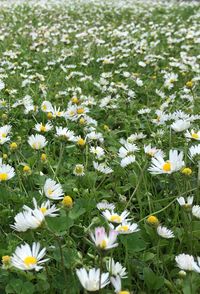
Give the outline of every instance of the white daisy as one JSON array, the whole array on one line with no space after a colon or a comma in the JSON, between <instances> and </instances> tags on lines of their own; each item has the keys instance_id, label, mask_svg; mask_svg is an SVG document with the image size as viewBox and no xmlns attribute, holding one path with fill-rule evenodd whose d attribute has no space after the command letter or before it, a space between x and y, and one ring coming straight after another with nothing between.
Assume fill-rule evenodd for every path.
<instances>
[{"instance_id":1,"label":"white daisy","mask_svg":"<svg viewBox=\"0 0 200 294\"><path fill-rule=\"evenodd\" d=\"M190 271L194 271L200 273L200 268L197 263L196 261L195 263L194 257L191 255L186 254L182 253L184 254L179 254L179 255L175 257L176 262L178 267L182 270Z\"/></svg>"},{"instance_id":2,"label":"white daisy","mask_svg":"<svg viewBox=\"0 0 200 294\"><path fill-rule=\"evenodd\" d=\"M29 145L34 149L37 150L44 148L47 144L49 142L47 142L45 137L43 135L37 134L35 135L31 135L28 140Z\"/></svg>"},{"instance_id":3,"label":"white daisy","mask_svg":"<svg viewBox=\"0 0 200 294\"><path fill-rule=\"evenodd\" d=\"M15 171L13 167L7 164L1 164L0 167L0 182L6 181L9 180L15 176Z\"/></svg>"},{"instance_id":4,"label":"white daisy","mask_svg":"<svg viewBox=\"0 0 200 294\"><path fill-rule=\"evenodd\" d=\"M106 267L111 276L118 276L118 275L122 278L126 278L127 276L126 268L122 266L119 262L115 262L113 258L109 258L109 259L106 263Z\"/></svg>"},{"instance_id":5,"label":"white daisy","mask_svg":"<svg viewBox=\"0 0 200 294\"><path fill-rule=\"evenodd\" d=\"M106 250L117 247L118 245L118 243L116 243L118 233L114 230L110 230L108 234L106 232L104 227L96 227L94 233L90 233L90 236L94 243L95 243L96 247L98 247L102 250Z\"/></svg>"},{"instance_id":6,"label":"white daisy","mask_svg":"<svg viewBox=\"0 0 200 294\"><path fill-rule=\"evenodd\" d=\"M190 126L190 121L185 120L181 119L180 119L176 121L172 124L171 123L171 128L176 132L181 132L187 130Z\"/></svg>"},{"instance_id":7,"label":"white daisy","mask_svg":"<svg viewBox=\"0 0 200 294\"><path fill-rule=\"evenodd\" d=\"M195 198L193 196L189 197L191 196L187 197L187 199L186 201L184 197L181 197L177 198L177 200L181 207L182 206L187 207L191 207L193 202L193 198Z\"/></svg>"},{"instance_id":8,"label":"white daisy","mask_svg":"<svg viewBox=\"0 0 200 294\"><path fill-rule=\"evenodd\" d=\"M170 150L169 155L169 160L165 161L161 155L158 155L153 158L152 159L151 165L149 169L148 170L153 174L170 174L179 170L184 166L183 155L184 155L182 151L179 154L177 150Z\"/></svg>"},{"instance_id":9,"label":"white daisy","mask_svg":"<svg viewBox=\"0 0 200 294\"><path fill-rule=\"evenodd\" d=\"M45 196L52 200L59 200L63 198L64 193L62 187L60 183L55 183L57 182L51 179L49 177L45 182L43 189Z\"/></svg>"},{"instance_id":10,"label":"white daisy","mask_svg":"<svg viewBox=\"0 0 200 294\"><path fill-rule=\"evenodd\" d=\"M116 213L112 210L113 211L106 210L102 212L102 215L110 222L111 222L115 223L120 224L128 219L126 219L127 217L127 216L131 213L125 210L126 211L124 211L120 214Z\"/></svg>"},{"instance_id":11,"label":"white daisy","mask_svg":"<svg viewBox=\"0 0 200 294\"><path fill-rule=\"evenodd\" d=\"M12 265L17 268L23 270L33 270L38 271L42 269L44 267L40 265L49 260L47 259L41 259L45 256L46 252L46 248L43 248L40 252L40 243L33 242L35 243L32 244L32 248L26 243L23 245L17 247L14 254L12 255L11 260Z\"/></svg>"},{"instance_id":12,"label":"white daisy","mask_svg":"<svg viewBox=\"0 0 200 294\"><path fill-rule=\"evenodd\" d=\"M188 131L185 133L185 137L190 139L194 139L195 140L200 141L200 131L197 131L197 132L192 129L191 131L186 130Z\"/></svg>"},{"instance_id":13,"label":"white daisy","mask_svg":"<svg viewBox=\"0 0 200 294\"><path fill-rule=\"evenodd\" d=\"M102 273L101 276L101 281L99 281L100 275L100 269L97 269L93 268L88 271L84 268L80 268L82 269L77 269L76 272L77 275L81 284L82 284L83 288L90 292L94 292L99 290L99 285L101 290L103 288L110 283L109 278L109 273Z\"/></svg>"},{"instance_id":14,"label":"white daisy","mask_svg":"<svg viewBox=\"0 0 200 294\"><path fill-rule=\"evenodd\" d=\"M173 238L175 237L173 232L169 229L168 229L165 227L160 225L157 227L157 231L158 235L164 238L168 239Z\"/></svg>"}]
</instances>

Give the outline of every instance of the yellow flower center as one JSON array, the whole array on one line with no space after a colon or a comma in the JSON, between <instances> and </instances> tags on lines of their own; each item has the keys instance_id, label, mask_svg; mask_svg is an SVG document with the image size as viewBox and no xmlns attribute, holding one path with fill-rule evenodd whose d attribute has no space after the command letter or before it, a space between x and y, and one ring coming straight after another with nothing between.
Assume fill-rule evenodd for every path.
<instances>
[{"instance_id":1,"label":"yellow flower center","mask_svg":"<svg viewBox=\"0 0 200 294\"><path fill-rule=\"evenodd\" d=\"M43 105L42 108L45 112L47 110L47 106L45 105Z\"/></svg>"},{"instance_id":2,"label":"yellow flower center","mask_svg":"<svg viewBox=\"0 0 200 294\"><path fill-rule=\"evenodd\" d=\"M70 207L72 206L73 202L72 198L69 196L65 196L62 201L63 206Z\"/></svg>"},{"instance_id":3,"label":"yellow flower center","mask_svg":"<svg viewBox=\"0 0 200 294\"><path fill-rule=\"evenodd\" d=\"M121 216L117 215L112 215L110 218L111 223L112 222L115 222L120 223L122 220Z\"/></svg>"},{"instance_id":4,"label":"yellow flower center","mask_svg":"<svg viewBox=\"0 0 200 294\"><path fill-rule=\"evenodd\" d=\"M78 110L77 108L77 113L80 114L84 113L84 108L79 108Z\"/></svg>"},{"instance_id":5,"label":"yellow flower center","mask_svg":"<svg viewBox=\"0 0 200 294\"><path fill-rule=\"evenodd\" d=\"M7 255L2 257L2 262L4 265L9 264L9 263L11 259L11 257Z\"/></svg>"},{"instance_id":6,"label":"yellow flower center","mask_svg":"<svg viewBox=\"0 0 200 294\"><path fill-rule=\"evenodd\" d=\"M167 172L171 171L171 163L170 162L166 162L162 165L164 166L162 167L165 172Z\"/></svg>"},{"instance_id":7,"label":"yellow flower center","mask_svg":"<svg viewBox=\"0 0 200 294\"><path fill-rule=\"evenodd\" d=\"M199 135L196 133L194 133L190 136L195 139L199 139Z\"/></svg>"},{"instance_id":8,"label":"yellow flower center","mask_svg":"<svg viewBox=\"0 0 200 294\"><path fill-rule=\"evenodd\" d=\"M124 225L122 226L118 226L120 227L116 230L121 231L128 231L129 230L129 226L128 225Z\"/></svg>"},{"instance_id":9,"label":"yellow flower center","mask_svg":"<svg viewBox=\"0 0 200 294\"><path fill-rule=\"evenodd\" d=\"M100 248L103 249L105 249L107 247L107 243L106 240L103 240L100 244Z\"/></svg>"},{"instance_id":10,"label":"yellow flower center","mask_svg":"<svg viewBox=\"0 0 200 294\"><path fill-rule=\"evenodd\" d=\"M31 256L27 256L24 260L24 264L28 267L32 266L30 265L35 265L37 263L37 259L35 257Z\"/></svg>"},{"instance_id":11,"label":"yellow flower center","mask_svg":"<svg viewBox=\"0 0 200 294\"><path fill-rule=\"evenodd\" d=\"M6 173L1 173L0 176L0 181L6 181L8 178L8 174Z\"/></svg>"},{"instance_id":12,"label":"yellow flower center","mask_svg":"<svg viewBox=\"0 0 200 294\"><path fill-rule=\"evenodd\" d=\"M74 102L76 105L79 101L77 97L73 97L71 100L73 104Z\"/></svg>"},{"instance_id":13,"label":"yellow flower center","mask_svg":"<svg viewBox=\"0 0 200 294\"><path fill-rule=\"evenodd\" d=\"M46 132L46 127L42 125L40 127L40 131L42 132Z\"/></svg>"},{"instance_id":14,"label":"yellow flower center","mask_svg":"<svg viewBox=\"0 0 200 294\"><path fill-rule=\"evenodd\" d=\"M26 165L25 167L24 165L23 171L25 172L29 172L30 171L30 167Z\"/></svg>"},{"instance_id":15,"label":"yellow flower center","mask_svg":"<svg viewBox=\"0 0 200 294\"><path fill-rule=\"evenodd\" d=\"M47 210L47 208L45 207L41 207L40 210L44 215Z\"/></svg>"},{"instance_id":16,"label":"yellow flower center","mask_svg":"<svg viewBox=\"0 0 200 294\"><path fill-rule=\"evenodd\" d=\"M83 146L85 145L85 140L81 138L77 141L77 143L78 145Z\"/></svg>"},{"instance_id":17,"label":"yellow flower center","mask_svg":"<svg viewBox=\"0 0 200 294\"><path fill-rule=\"evenodd\" d=\"M130 292L128 291L120 291L119 294L130 294Z\"/></svg>"},{"instance_id":18,"label":"yellow flower center","mask_svg":"<svg viewBox=\"0 0 200 294\"><path fill-rule=\"evenodd\" d=\"M181 172L183 174L187 175L191 175L192 174L192 170L191 169L186 167L187 168L183 168Z\"/></svg>"},{"instance_id":19,"label":"yellow flower center","mask_svg":"<svg viewBox=\"0 0 200 294\"><path fill-rule=\"evenodd\" d=\"M47 191L48 195L52 195L53 194L53 190L52 189L48 189Z\"/></svg>"},{"instance_id":20,"label":"yellow flower center","mask_svg":"<svg viewBox=\"0 0 200 294\"><path fill-rule=\"evenodd\" d=\"M7 134L3 133L1 136L4 138L6 138Z\"/></svg>"},{"instance_id":21,"label":"yellow flower center","mask_svg":"<svg viewBox=\"0 0 200 294\"><path fill-rule=\"evenodd\" d=\"M70 116L74 116L75 114L75 112L74 111L70 111L69 114Z\"/></svg>"},{"instance_id":22,"label":"yellow flower center","mask_svg":"<svg viewBox=\"0 0 200 294\"><path fill-rule=\"evenodd\" d=\"M75 168L75 172L78 174L81 174L83 172L83 168L80 166L79 166Z\"/></svg>"},{"instance_id":23,"label":"yellow flower center","mask_svg":"<svg viewBox=\"0 0 200 294\"><path fill-rule=\"evenodd\" d=\"M155 216L152 215L147 218L147 222L151 224L158 224L159 222L158 218Z\"/></svg>"}]
</instances>

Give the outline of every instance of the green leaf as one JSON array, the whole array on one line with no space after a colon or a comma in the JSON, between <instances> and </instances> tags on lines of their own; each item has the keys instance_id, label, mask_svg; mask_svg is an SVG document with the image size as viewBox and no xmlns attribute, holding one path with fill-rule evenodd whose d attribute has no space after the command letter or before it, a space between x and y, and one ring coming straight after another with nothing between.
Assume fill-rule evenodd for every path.
<instances>
[{"instance_id":1,"label":"green leaf","mask_svg":"<svg viewBox=\"0 0 200 294\"><path fill-rule=\"evenodd\" d=\"M149 268L144 268L143 272L144 278L144 280L147 286L150 290L157 290L161 288L164 284L164 278L162 276L158 276Z\"/></svg>"},{"instance_id":2,"label":"green leaf","mask_svg":"<svg viewBox=\"0 0 200 294\"><path fill-rule=\"evenodd\" d=\"M124 235L119 236L119 237L121 241L128 251L128 252L132 253L133 252L137 252L145 250L147 244L145 242L140 234L141 233L133 233L131 234L126 236Z\"/></svg>"},{"instance_id":3,"label":"green leaf","mask_svg":"<svg viewBox=\"0 0 200 294\"><path fill-rule=\"evenodd\" d=\"M78 206L80 205L76 205L70 210L69 215L69 217L73 220L77 219L78 218L87 211L86 210L86 209L82 207Z\"/></svg>"},{"instance_id":4,"label":"green leaf","mask_svg":"<svg viewBox=\"0 0 200 294\"><path fill-rule=\"evenodd\" d=\"M72 225L73 227L73 220L67 216L61 216L59 217L51 218L47 218L46 222L47 222L49 228L56 233L61 232L68 230Z\"/></svg>"}]
</instances>

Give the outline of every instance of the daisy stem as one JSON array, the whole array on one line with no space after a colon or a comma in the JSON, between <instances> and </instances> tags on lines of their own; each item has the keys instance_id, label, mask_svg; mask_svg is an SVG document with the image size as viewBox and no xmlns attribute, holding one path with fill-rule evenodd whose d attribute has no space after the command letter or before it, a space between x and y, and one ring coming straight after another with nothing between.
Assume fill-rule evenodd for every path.
<instances>
[{"instance_id":1,"label":"daisy stem","mask_svg":"<svg viewBox=\"0 0 200 294\"><path fill-rule=\"evenodd\" d=\"M64 151L63 144L61 141L60 146L60 150L58 163L54 176L54 180L56 178L58 173L59 169L62 159Z\"/></svg>"},{"instance_id":2,"label":"daisy stem","mask_svg":"<svg viewBox=\"0 0 200 294\"><path fill-rule=\"evenodd\" d=\"M100 269L99 280L99 294L101 291L101 282L102 268L102 263L103 261L102 254L100 251L99 259L100 257L99 264Z\"/></svg>"},{"instance_id":3,"label":"daisy stem","mask_svg":"<svg viewBox=\"0 0 200 294\"><path fill-rule=\"evenodd\" d=\"M198 161L198 171L197 184L198 189L200 185L200 161Z\"/></svg>"}]
</instances>

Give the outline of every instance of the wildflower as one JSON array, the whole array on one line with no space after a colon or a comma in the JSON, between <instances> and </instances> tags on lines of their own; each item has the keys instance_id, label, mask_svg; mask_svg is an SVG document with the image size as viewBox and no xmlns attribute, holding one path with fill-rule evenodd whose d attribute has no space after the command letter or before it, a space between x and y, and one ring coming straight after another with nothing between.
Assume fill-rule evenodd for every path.
<instances>
[{"instance_id":1,"label":"wildflower","mask_svg":"<svg viewBox=\"0 0 200 294\"><path fill-rule=\"evenodd\" d=\"M200 219L200 206L198 205L194 205L192 208L192 213L196 218Z\"/></svg>"},{"instance_id":2,"label":"wildflower","mask_svg":"<svg viewBox=\"0 0 200 294\"><path fill-rule=\"evenodd\" d=\"M74 169L73 172L74 175L79 176L84 176L85 175L84 170L84 166L81 164L77 164Z\"/></svg>"},{"instance_id":3,"label":"wildflower","mask_svg":"<svg viewBox=\"0 0 200 294\"><path fill-rule=\"evenodd\" d=\"M86 142L83 138L79 137L78 139L77 137L77 145L82 146L84 146Z\"/></svg>"},{"instance_id":4,"label":"wildflower","mask_svg":"<svg viewBox=\"0 0 200 294\"><path fill-rule=\"evenodd\" d=\"M189 149L189 157L192 159L195 157L200 155L200 143L199 145L191 146Z\"/></svg>"},{"instance_id":5,"label":"wildflower","mask_svg":"<svg viewBox=\"0 0 200 294\"><path fill-rule=\"evenodd\" d=\"M45 196L52 200L58 200L63 199L63 195L64 193L62 187L60 183L55 183L57 182L51 179L49 177L45 182L43 189Z\"/></svg>"},{"instance_id":6,"label":"wildflower","mask_svg":"<svg viewBox=\"0 0 200 294\"><path fill-rule=\"evenodd\" d=\"M181 172L183 174L188 176L192 174L192 170L190 168L186 167L182 169Z\"/></svg>"},{"instance_id":7,"label":"wildflower","mask_svg":"<svg viewBox=\"0 0 200 294\"><path fill-rule=\"evenodd\" d=\"M115 291L115 293L120 294L130 294L130 292L128 291L123 291L122 289L121 282L121 278L118 274L116 277L112 277L110 278L111 282L114 287Z\"/></svg>"},{"instance_id":8,"label":"wildflower","mask_svg":"<svg viewBox=\"0 0 200 294\"><path fill-rule=\"evenodd\" d=\"M153 158L152 157L152 162L151 166L148 170L153 174L170 174L179 170L184 166L183 156L183 152L181 151L179 154L177 150L170 150L169 155L169 160L165 161L164 160L162 156L158 155Z\"/></svg>"},{"instance_id":9,"label":"wildflower","mask_svg":"<svg viewBox=\"0 0 200 294\"><path fill-rule=\"evenodd\" d=\"M82 284L83 288L90 292L98 291L98 290L103 288L110 283L109 278L109 273L101 273L101 279L99 282L100 274L100 269L97 269L93 268L88 271L84 268L80 268L82 269L77 269L76 272L77 275L81 284Z\"/></svg>"},{"instance_id":10,"label":"wildflower","mask_svg":"<svg viewBox=\"0 0 200 294\"><path fill-rule=\"evenodd\" d=\"M186 208L190 208L192 206L193 200L193 196L189 197L191 196L187 197L187 201L185 201L184 197L181 197L177 198L177 200L180 206L182 206Z\"/></svg>"},{"instance_id":11,"label":"wildflower","mask_svg":"<svg viewBox=\"0 0 200 294\"><path fill-rule=\"evenodd\" d=\"M97 159L102 159L105 154L105 153L104 149L98 146L96 147L92 147L90 148L90 152L95 155Z\"/></svg>"},{"instance_id":12,"label":"wildflower","mask_svg":"<svg viewBox=\"0 0 200 294\"><path fill-rule=\"evenodd\" d=\"M50 123L48 123L44 125L41 123L37 123L34 128L36 131L45 133L46 132L50 131L53 127Z\"/></svg>"},{"instance_id":13,"label":"wildflower","mask_svg":"<svg viewBox=\"0 0 200 294\"><path fill-rule=\"evenodd\" d=\"M12 150L16 150L18 147L18 146L16 142L12 142L10 145L10 149Z\"/></svg>"},{"instance_id":14,"label":"wildflower","mask_svg":"<svg viewBox=\"0 0 200 294\"><path fill-rule=\"evenodd\" d=\"M42 106L41 104L41 109L42 111L47 113L52 112L53 108L52 104L50 103L52 102L47 101L43 101Z\"/></svg>"},{"instance_id":15,"label":"wildflower","mask_svg":"<svg viewBox=\"0 0 200 294\"><path fill-rule=\"evenodd\" d=\"M2 127L0 127L0 144L2 145L6 142L10 140L10 136L8 136L11 130L11 125L6 125Z\"/></svg>"},{"instance_id":16,"label":"wildflower","mask_svg":"<svg viewBox=\"0 0 200 294\"><path fill-rule=\"evenodd\" d=\"M176 261L178 267L182 270L190 271L194 271L200 273L200 268L192 255L185 254L183 253L184 254L179 254L179 255L175 257L175 261Z\"/></svg>"},{"instance_id":17,"label":"wildflower","mask_svg":"<svg viewBox=\"0 0 200 294\"><path fill-rule=\"evenodd\" d=\"M149 155L149 156L154 157L155 155L164 156L164 154L162 150L158 149L155 147L151 147L151 144L147 145L144 145L144 152Z\"/></svg>"},{"instance_id":18,"label":"wildflower","mask_svg":"<svg viewBox=\"0 0 200 294\"><path fill-rule=\"evenodd\" d=\"M60 127L56 127L56 137L60 137L67 141L74 142L76 141L76 139L73 131L68 130L70 129Z\"/></svg>"},{"instance_id":19,"label":"wildflower","mask_svg":"<svg viewBox=\"0 0 200 294\"><path fill-rule=\"evenodd\" d=\"M45 137L42 135L37 134L35 135L31 135L28 140L29 145L34 149L37 150L44 148L47 144L49 142L47 142Z\"/></svg>"},{"instance_id":20,"label":"wildflower","mask_svg":"<svg viewBox=\"0 0 200 294\"><path fill-rule=\"evenodd\" d=\"M186 86L191 89L192 88L194 84L192 80L191 80L187 82L186 81Z\"/></svg>"},{"instance_id":21,"label":"wildflower","mask_svg":"<svg viewBox=\"0 0 200 294\"><path fill-rule=\"evenodd\" d=\"M23 168L23 172L30 175L31 173L31 168L27 165L26 164Z\"/></svg>"},{"instance_id":22,"label":"wildflower","mask_svg":"<svg viewBox=\"0 0 200 294\"><path fill-rule=\"evenodd\" d=\"M47 155L44 153L42 153L41 156L41 161L45 162L47 159Z\"/></svg>"},{"instance_id":23,"label":"wildflower","mask_svg":"<svg viewBox=\"0 0 200 294\"><path fill-rule=\"evenodd\" d=\"M154 225L158 225L159 223L159 221L157 217L153 215L151 215L147 218L147 222L150 224Z\"/></svg>"},{"instance_id":24,"label":"wildflower","mask_svg":"<svg viewBox=\"0 0 200 294\"><path fill-rule=\"evenodd\" d=\"M118 243L116 243L117 236L118 234L116 231L112 230L109 231L109 234L106 233L104 227L99 227L95 228L95 233L90 233L90 235L92 239L96 246L100 248L102 250L107 250L118 246Z\"/></svg>"},{"instance_id":25,"label":"wildflower","mask_svg":"<svg viewBox=\"0 0 200 294\"><path fill-rule=\"evenodd\" d=\"M120 276L122 278L126 278L127 276L126 268L122 266L119 262L115 262L113 258L109 258L109 259L106 263L106 267L111 276Z\"/></svg>"},{"instance_id":26,"label":"wildflower","mask_svg":"<svg viewBox=\"0 0 200 294\"><path fill-rule=\"evenodd\" d=\"M96 170L104 174L109 174L113 172L113 170L109 167L105 164L107 163L100 163L93 161L93 165L95 169Z\"/></svg>"},{"instance_id":27,"label":"wildflower","mask_svg":"<svg viewBox=\"0 0 200 294\"><path fill-rule=\"evenodd\" d=\"M193 129L189 132L188 129L186 133L185 132L185 137L191 139L193 139L199 141L200 139L200 131L195 132Z\"/></svg>"},{"instance_id":28,"label":"wildflower","mask_svg":"<svg viewBox=\"0 0 200 294\"><path fill-rule=\"evenodd\" d=\"M174 233L170 230L163 226L159 225L157 228L157 231L158 235L162 237L167 239L174 238Z\"/></svg>"},{"instance_id":29,"label":"wildflower","mask_svg":"<svg viewBox=\"0 0 200 294\"><path fill-rule=\"evenodd\" d=\"M176 132L181 132L187 130L190 126L190 121L185 120L181 119L176 121L171 125L171 128Z\"/></svg>"},{"instance_id":30,"label":"wildflower","mask_svg":"<svg viewBox=\"0 0 200 294\"><path fill-rule=\"evenodd\" d=\"M9 165L3 164L1 164L0 167L0 182L6 181L9 180L15 176L15 173L14 168Z\"/></svg>"},{"instance_id":31,"label":"wildflower","mask_svg":"<svg viewBox=\"0 0 200 294\"><path fill-rule=\"evenodd\" d=\"M71 208L73 204L73 198L72 200L71 196L67 195L66 197L65 195L62 201L63 206L66 207Z\"/></svg>"},{"instance_id":32,"label":"wildflower","mask_svg":"<svg viewBox=\"0 0 200 294\"><path fill-rule=\"evenodd\" d=\"M15 221L14 225L10 225L12 226L10 227L19 232L24 232L30 229L35 229L39 228L42 224L44 220L44 215L41 211L37 209L33 210L29 208L30 209L25 209L24 211L17 214L14 219Z\"/></svg>"},{"instance_id":33,"label":"wildflower","mask_svg":"<svg viewBox=\"0 0 200 294\"><path fill-rule=\"evenodd\" d=\"M59 214L55 213L60 210L57 208L56 208L55 204L51 205L50 201L48 199L45 203L44 201L41 205L38 205L36 200L37 199L33 198L34 210L33 210L29 207L25 205L23 207L24 210L29 211L33 211L33 213L38 210L42 212L42 213L46 218L46 216L55 217Z\"/></svg>"},{"instance_id":34,"label":"wildflower","mask_svg":"<svg viewBox=\"0 0 200 294\"><path fill-rule=\"evenodd\" d=\"M120 224L124 221L128 219L126 219L127 217L130 213L131 212L129 212L125 210L125 211L121 213L121 215L118 214L113 211L106 210L102 212L102 215L109 221L115 223Z\"/></svg>"},{"instance_id":35,"label":"wildflower","mask_svg":"<svg viewBox=\"0 0 200 294\"><path fill-rule=\"evenodd\" d=\"M114 229L120 234L128 234L133 233L139 231L138 225L136 223L132 223L132 224L129 222L125 221L123 222Z\"/></svg>"},{"instance_id":36,"label":"wildflower","mask_svg":"<svg viewBox=\"0 0 200 294\"><path fill-rule=\"evenodd\" d=\"M41 259L45 256L46 252L46 248L43 248L40 252L40 243L33 242L32 247L26 243L23 245L17 247L14 254L12 255L11 260L12 265L17 268L23 270L33 270L38 271L42 269L44 267L40 265L44 263L49 260L47 259Z\"/></svg>"},{"instance_id":37,"label":"wildflower","mask_svg":"<svg viewBox=\"0 0 200 294\"><path fill-rule=\"evenodd\" d=\"M11 265L11 256L7 255L3 256L2 257L2 262L3 266L1 266L5 269L8 269Z\"/></svg>"},{"instance_id":38,"label":"wildflower","mask_svg":"<svg viewBox=\"0 0 200 294\"><path fill-rule=\"evenodd\" d=\"M104 201L100 202L97 204L97 208L102 211L105 210L114 210L115 209L115 205L112 203L108 203L107 201Z\"/></svg>"}]
</instances>

